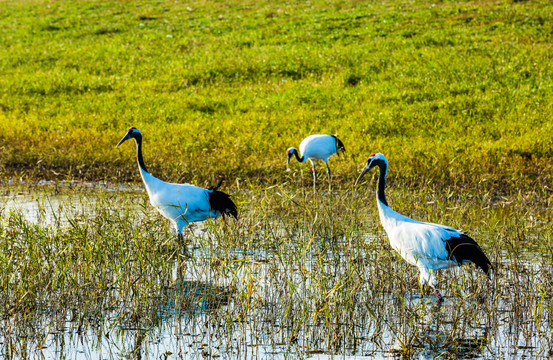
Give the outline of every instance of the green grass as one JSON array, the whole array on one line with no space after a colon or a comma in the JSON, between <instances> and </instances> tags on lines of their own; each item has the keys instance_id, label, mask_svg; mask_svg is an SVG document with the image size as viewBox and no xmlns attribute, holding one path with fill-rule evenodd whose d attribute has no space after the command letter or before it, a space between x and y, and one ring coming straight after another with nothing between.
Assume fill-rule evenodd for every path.
<instances>
[{"instance_id":1,"label":"green grass","mask_svg":"<svg viewBox=\"0 0 553 360\"><path fill-rule=\"evenodd\" d=\"M552 123L553 75L552 67L553 5L548 1L441 1L434 3L391 0L382 2L318 1L277 2L265 1L188 2L6 1L0 9L0 174L4 178L138 181L132 145L115 151L114 146L129 126L136 126L144 133L145 159L154 174L166 180L211 183L223 174L233 185L236 178L256 184L294 182L300 168L309 171L306 165L293 164L294 173L285 175L285 148L298 145L302 138L313 133L337 133L347 147L346 159L331 159L336 182L348 187L368 155L376 150L388 156L395 179L421 188L432 187L513 193L520 190L538 190L550 197L553 177Z\"/></svg>"}]
</instances>

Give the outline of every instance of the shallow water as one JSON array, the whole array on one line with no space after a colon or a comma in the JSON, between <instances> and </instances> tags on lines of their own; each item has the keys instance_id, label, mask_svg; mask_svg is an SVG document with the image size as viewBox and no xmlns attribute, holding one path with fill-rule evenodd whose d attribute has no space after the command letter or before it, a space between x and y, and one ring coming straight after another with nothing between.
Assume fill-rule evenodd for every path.
<instances>
[{"instance_id":1,"label":"shallow water","mask_svg":"<svg viewBox=\"0 0 553 360\"><path fill-rule=\"evenodd\" d=\"M99 196L104 197L111 194L118 199L125 195L129 195L143 192L142 187L106 183L56 182L44 181L37 184L27 185L22 184L5 186L0 186L0 215L7 217L11 211L23 215L24 219L33 223L52 223L82 216L91 216L90 211L94 209Z\"/></svg>"},{"instance_id":2,"label":"shallow water","mask_svg":"<svg viewBox=\"0 0 553 360\"><path fill-rule=\"evenodd\" d=\"M502 237L505 246L494 250L492 262L499 261L497 272L489 283L477 269L469 267L445 271L440 281L446 302L440 307L433 296L420 296L414 269L406 265L386 248L386 239L377 225L359 234L341 230L328 239L326 223L320 224L322 215L314 216L314 221L293 222L293 217L241 215L253 222L252 229L234 235L242 242L237 246L220 244L220 239L230 235L229 231L246 223L224 223L220 220L194 225L188 233L190 241L186 256L168 256L166 274L161 270L159 287L148 296L126 293L115 286L108 287L94 300L82 295L83 304L59 305L42 298L35 308L19 312L0 309L3 315L0 333L0 359L35 358L108 359L112 358L183 359L221 358L274 359L302 358L317 359L384 359L408 356L419 359L447 358L548 358L552 353L551 316L551 257L542 243L551 239L542 233L550 230L551 224L541 210L523 215L535 226L511 227L520 233L511 238L508 232L498 235L508 216L517 211L511 204L493 212L488 208L473 216L482 217L481 238ZM96 184L85 187L24 187L6 186L0 189L0 212L3 222L17 214L30 223L53 227L71 226L71 220L85 223L94 216L121 212L165 224L148 204L146 196L140 189ZM242 211L255 213L255 207L243 205ZM313 227L313 233L299 227L298 223ZM175 242L168 228L166 243ZM260 194L240 194L248 200ZM280 238L288 239L280 246L273 244ZM144 296L143 302L134 303L135 296ZM392 258L391 269L384 260Z\"/></svg>"}]
</instances>

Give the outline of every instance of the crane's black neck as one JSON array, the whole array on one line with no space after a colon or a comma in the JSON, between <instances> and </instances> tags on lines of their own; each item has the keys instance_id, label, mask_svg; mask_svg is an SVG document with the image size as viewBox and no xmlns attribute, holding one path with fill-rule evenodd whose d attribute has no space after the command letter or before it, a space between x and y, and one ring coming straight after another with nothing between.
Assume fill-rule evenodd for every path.
<instances>
[{"instance_id":1,"label":"crane's black neck","mask_svg":"<svg viewBox=\"0 0 553 360\"><path fill-rule=\"evenodd\" d=\"M136 142L137 150L137 158L138 164L141 169L146 172L148 172L148 171L144 163L142 152L142 138L141 134L137 134L133 136Z\"/></svg>"},{"instance_id":2,"label":"crane's black neck","mask_svg":"<svg viewBox=\"0 0 553 360\"><path fill-rule=\"evenodd\" d=\"M379 170L380 170L377 188L377 199L383 204L387 206L389 206L386 199L385 192L385 186L387 170L387 164L383 161L377 160L377 166L379 166Z\"/></svg>"},{"instance_id":3,"label":"crane's black neck","mask_svg":"<svg viewBox=\"0 0 553 360\"><path fill-rule=\"evenodd\" d=\"M298 154L298 151L297 150L293 152L294 155L298 162L303 163L305 161L305 157L303 156L300 158Z\"/></svg>"}]
</instances>

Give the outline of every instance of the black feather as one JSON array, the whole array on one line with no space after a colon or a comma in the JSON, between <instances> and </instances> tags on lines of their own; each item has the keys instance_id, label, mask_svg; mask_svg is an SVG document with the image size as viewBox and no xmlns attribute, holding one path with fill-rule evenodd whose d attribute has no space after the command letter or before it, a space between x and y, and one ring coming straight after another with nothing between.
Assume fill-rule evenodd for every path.
<instances>
[{"instance_id":1,"label":"black feather","mask_svg":"<svg viewBox=\"0 0 553 360\"><path fill-rule=\"evenodd\" d=\"M462 233L459 237L453 237L445 241L449 258L455 261L460 265L467 261L471 261L479 267L489 276L489 271L491 264L489 260L477 243L472 238Z\"/></svg>"},{"instance_id":2,"label":"black feather","mask_svg":"<svg viewBox=\"0 0 553 360\"><path fill-rule=\"evenodd\" d=\"M206 189L211 190L218 190L221 185L222 185L223 181L223 179L221 178L216 186L211 186Z\"/></svg>"},{"instance_id":3,"label":"black feather","mask_svg":"<svg viewBox=\"0 0 553 360\"><path fill-rule=\"evenodd\" d=\"M336 135L331 135L336 141L336 145L337 153L340 150L345 152L346 150L342 142L342 141L339 140Z\"/></svg>"},{"instance_id":4,"label":"black feather","mask_svg":"<svg viewBox=\"0 0 553 360\"><path fill-rule=\"evenodd\" d=\"M221 213L223 217L230 214L236 219L237 217L237 208L233 201L230 199L230 195L218 190L214 190L209 193L209 201L211 209L217 211Z\"/></svg>"}]
</instances>

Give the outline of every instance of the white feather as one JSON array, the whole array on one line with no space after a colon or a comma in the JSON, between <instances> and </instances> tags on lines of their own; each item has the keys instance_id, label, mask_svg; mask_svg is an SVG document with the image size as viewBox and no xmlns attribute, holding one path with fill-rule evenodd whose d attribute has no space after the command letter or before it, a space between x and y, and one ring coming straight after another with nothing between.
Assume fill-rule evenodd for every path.
<instances>
[{"instance_id":1,"label":"white feather","mask_svg":"<svg viewBox=\"0 0 553 360\"><path fill-rule=\"evenodd\" d=\"M312 161L321 160L328 164L328 158L335 154L337 150L336 145L336 140L333 136L329 135L315 134L317 135L311 135L305 138L300 144L299 148L301 156L305 157L304 162L306 158Z\"/></svg>"},{"instance_id":2,"label":"white feather","mask_svg":"<svg viewBox=\"0 0 553 360\"><path fill-rule=\"evenodd\" d=\"M437 224L420 222L409 218L394 211L388 206L384 205L381 201L377 200L381 222L388 236L392 248L396 251L410 264L418 267L421 273L420 280L422 285L428 282L430 286L435 286L436 280L433 272L437 270L452 267L458 264L449 258L445 241L455 236L459 236L463 233L453 228Z\"/></svg>"},{"instance_id":3,"label":"white feather","mask_svg":"<svg viewBox=\"0 0 553 360\"><path fill-rule=\"evenodd\" d=\"M140 168L140 172L146 188L151 203L161 214L172 222L179 234L183 232L184 227L193 222L202 221L208 218L216 218L222 215L220 211L211 211L209 201L209 193L212 191L190 184L178 184L165 182L153 176L149 173Z\"/></svg>"}]
</instances>

